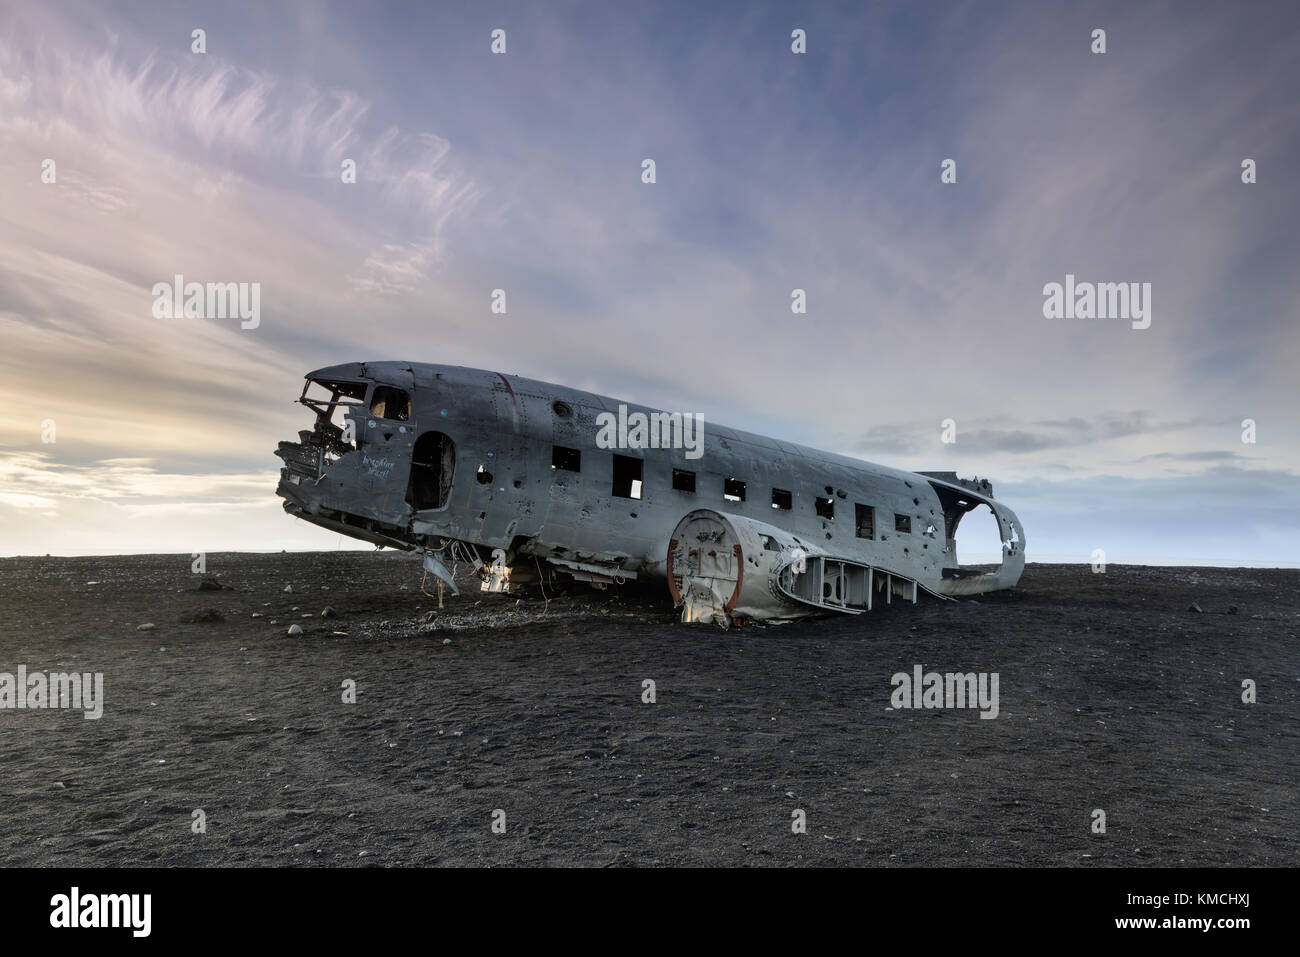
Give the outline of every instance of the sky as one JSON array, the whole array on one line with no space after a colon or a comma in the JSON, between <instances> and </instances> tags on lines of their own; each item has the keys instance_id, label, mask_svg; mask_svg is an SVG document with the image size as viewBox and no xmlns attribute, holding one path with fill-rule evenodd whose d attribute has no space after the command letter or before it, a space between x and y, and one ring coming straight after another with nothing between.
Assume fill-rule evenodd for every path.
<instances>
[{"instance_id":1,"label":"sky","mask_svg":"<svg viewBox=\"0 0 1300 957\"><path fill-rule=\"evenodd\" d=\"M297 399L305 371L343 361L397 359L471 366L560 383L894 466L984 476L1024 521L1029 561L1128 562L1227 565L1300 563L1300 290L1300 96L1300 7L1290 3L429 3L9 3L0 6L0 555L369 548L284 515L276 495L276 443L310 424ZM181 274L187 281L259 283L260 322L155 315L153 285ZM1150 327L1115 318L1047 318L1044 288L1067 279L1150 284ZM491 312L492 290L506 290L506 314ZM807 313L792 313L792 290L805 290Z\"/></svg>"}]
</instances>

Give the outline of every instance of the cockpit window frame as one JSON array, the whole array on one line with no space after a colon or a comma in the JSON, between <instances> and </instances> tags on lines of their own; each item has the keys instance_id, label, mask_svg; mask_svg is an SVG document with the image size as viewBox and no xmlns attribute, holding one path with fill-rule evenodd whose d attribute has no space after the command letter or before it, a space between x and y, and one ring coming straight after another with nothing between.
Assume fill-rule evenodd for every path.
<instances>
[{"instance_id":1,"label":"cockpit window frame","mask_svg":"<svg viewBox=\"0 0 1300 957\"><path fill-rule=\"evenodd\" d=\"M367 410L371 416L385 421L404 422L410 422L412 417L412 399L410 391L399 386L395 386L377 381L369 391L366 403ZM393 397L387 393L395 394L402 397L405 407L399 406L399 411L404 411L405 415L394 416L386 414L388 410L387 406ZM376 411L376 405L380 400L381 389L385 392L383 412Z\"/></svg>"}]
</instances>

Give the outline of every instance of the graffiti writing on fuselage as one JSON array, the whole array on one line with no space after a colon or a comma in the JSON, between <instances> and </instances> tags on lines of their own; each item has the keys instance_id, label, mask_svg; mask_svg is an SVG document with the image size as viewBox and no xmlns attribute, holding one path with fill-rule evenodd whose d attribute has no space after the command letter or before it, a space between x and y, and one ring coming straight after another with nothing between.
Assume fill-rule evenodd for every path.
<instances>
[{"instance_id":1,"label":"graffiti writing on fuselage","mask_svg":"<svg viewBox=\"0 0 1300 957\"><path fill-rule=\"evenodd\" d=\"M373 458L367 453L363 453L363 466L370 476L380 479L387 479L393 468L394 464L393 460L386 458Z\"/></svg>"}]
</instances>

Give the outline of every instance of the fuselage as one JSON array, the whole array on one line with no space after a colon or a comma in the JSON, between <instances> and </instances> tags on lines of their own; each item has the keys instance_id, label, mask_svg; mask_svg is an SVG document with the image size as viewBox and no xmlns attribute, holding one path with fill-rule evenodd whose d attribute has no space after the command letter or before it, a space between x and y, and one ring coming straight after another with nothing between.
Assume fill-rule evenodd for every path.
<instances>
[{"instance_id":1,"label":"fuselage","mask_svg":"<svg viewBox=\"0 0 1300 957\"><path fill-rule=\"evenodd\" d=\"M706 507L781 529L822 552L901 576L938 595L968 594L1009 587L1017 582L1024 564L1024 533L1013 511L995 500L988 482L959 480L955 474L907 472L704 421L700 443L693 447L612 447L602 423L671 414L564 386L472 368L386 361L342 364L309 372L301 401L317 411L316 427L278 449L285 463L278 490L291 514L362 539L405 549L434 549L452 540L476 547L484 557L497 548L508 557L612 577L664 577L672 531L687 512ZM995 571L964 569L957 564L955 536L962 515L987 504L1002 531L1003 562Z\"/></svg>"}]
</instances>

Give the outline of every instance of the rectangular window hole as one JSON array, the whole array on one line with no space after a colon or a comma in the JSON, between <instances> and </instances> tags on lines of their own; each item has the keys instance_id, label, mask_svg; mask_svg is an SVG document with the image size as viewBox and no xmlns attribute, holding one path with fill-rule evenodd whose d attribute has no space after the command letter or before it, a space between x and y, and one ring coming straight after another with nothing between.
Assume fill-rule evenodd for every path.
<instances>
[{"instance_id":1,"label":"rectangular window hole","mask_svg":"<svg viewBox=\"0 0 1300 957\"><path fill-rule=\"evenodd\" d=\"M856 534L858 538L874 539L874 507L855 503L855 516Z\"/></svg>"},{"instance_id":2,"label":"rectangular window hole","mask_svg":"<svg viewBox=\"0 0 1300 957\"><path fill-rule=\"evenodd\" d=\"M581 454L580 450L558 446L553 446L552 457L552 469L580 472Z\"/></svg>"},{"instance_id":3,"label":"rectangular window hole","mask_svg":"<svg viewBox=\"0 0 1300 957\"><path fill-rule=\"evenodd\" d=\"M613 480L612 495L618 497L640 499L642 493L643 463L641 459L613 454Z\"/></svg>"}]
</instances>

